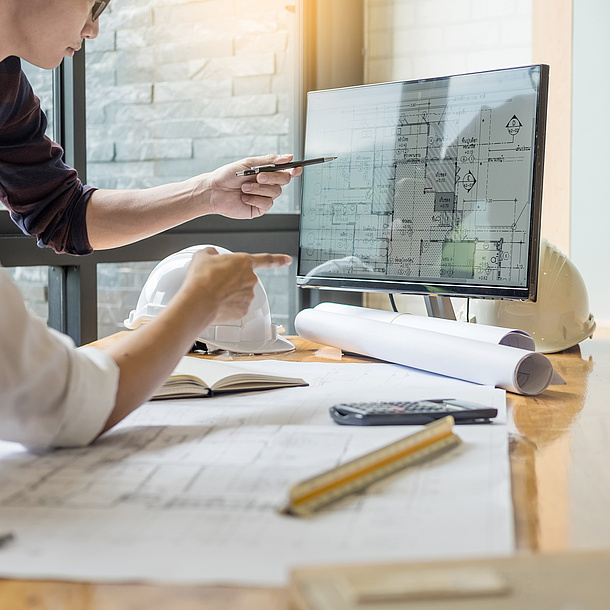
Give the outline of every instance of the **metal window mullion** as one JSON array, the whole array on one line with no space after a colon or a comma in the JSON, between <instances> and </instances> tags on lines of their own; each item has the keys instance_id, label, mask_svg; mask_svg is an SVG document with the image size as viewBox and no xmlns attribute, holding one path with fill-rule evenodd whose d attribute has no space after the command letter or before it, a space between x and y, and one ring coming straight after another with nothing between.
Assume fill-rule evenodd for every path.
<instances>
[{"instance_id":1,"label":"metal window mullion","mask_svg":"<svg viewBox=\"0 0 610 610\"><path fill-rule=\"evenodd\" d=\"M96 265L92 263L87 265L73 266L49 266L49 326L71 337L77 345L88 343L97 339L97 280ZM88 313L91 305L93 306L94 316L82 314Z\"/></svg>"},{"instance_id":2,"label":"metal window mullion","mask_svg":"<svg viewBox=\"0 0 610 610\"><path fill-rule=\"evenodd\" d=\"M49 268L49 326L69 335L77 345L95 340L97 336L97 294L96 265L53 266ZM64 160L66 164L76 169L82 182L86 182L87 163L86 156L86 112L85 89L85 52L84 48L71 59L66 58L55 72L53 81L55 130L54 137L64 150Z\"/></svg>"},{"instance_id":3,"label":"metal window mullion","mask_svg":"<svg viewBox=\"0 0 610 610\"><path fill-rule=\"evenodd\" d=\"M66 57L54 74L55 140L64 148L64 160L66 164L76 169L82 182L86 184L87 176L86 137L86 108L85 85L85 50L84 46L72 59Z\"/></svg>"}]
</instances>

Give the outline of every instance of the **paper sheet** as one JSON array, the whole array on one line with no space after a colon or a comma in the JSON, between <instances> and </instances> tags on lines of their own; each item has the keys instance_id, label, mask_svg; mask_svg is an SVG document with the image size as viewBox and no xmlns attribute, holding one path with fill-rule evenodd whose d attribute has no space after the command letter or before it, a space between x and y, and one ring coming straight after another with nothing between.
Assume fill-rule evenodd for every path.
<instances>
[{"instance_id":1,"label":"paper sheet","mask_svg":"<svg viewBox=\"0 0 610 610\"><path fill-rule=\"evenodd\" d=\"M291 566L316 563L483 556L511 553L514 549L504 391L423 374L399 366L380 364L332 364L273 362L249 362L267 372L303 377L312 387L275 390L268 392L176 401L158 401L144 406L89 448L65 450L37 456L7 442L0 445L0 528L15 532L15 540L0 551L0 576L95 580L286 585ZM458 449L422 466L405 470L306 520L278 515L275 509L283 504L291 484L420 429L414 426L365 427L337 426L328 417L328 407L343 400L424 398L441 394L489 404L499 409L500 416L494 425L458 426L455 430L464 442Z\"/></svg>"},{"instance_id":2,"label":"paper sheet","mask_svg":"<svg viewBox=\"0 0 610 610\"><path fill-rule=\"evenodd\" d=\"M316 308L303 310L295 317L295 327L299 335L307 340L339 348L345 351L364 355L434 373L481 384L498 386L519 394L536 395L545 390L554 378L554 369L547 357L539 353L432 331L393 324L363 317L335 313Z\"/></svg>"}]
</instances>

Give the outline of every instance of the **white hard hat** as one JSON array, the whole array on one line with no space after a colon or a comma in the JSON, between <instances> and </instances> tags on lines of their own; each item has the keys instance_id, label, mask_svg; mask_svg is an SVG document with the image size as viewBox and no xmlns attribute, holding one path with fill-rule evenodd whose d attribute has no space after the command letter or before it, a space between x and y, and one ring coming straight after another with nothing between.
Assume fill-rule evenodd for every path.
<instances>
[{"instance_id":1,"label":"white hard hat","mask_svg":"<svg viewBox=\"0 0 610 610\"><path fill-rule=\"evenodd\" d=\"M478 323L524 330L533 337L537 351L547 353L562 351L593 335L596 327L594 316L590 313L587 290L581 275L570 259L545 239L541 239L540 251L537 302L477 299L472 301L470 309L470 321Z\"/></svg>"},{"instance_id":2,"label":"white hard hat","mask_svg":"<svg viewBox=\"0 0 610 610\"><path fill-rule=\"evenodd\" d=\"M242 353L269 353L294 350L294 345L286 339L278 335L278 326L271 323L270 310L267 295L260 278L254 288L254 298L247 313L242 319L232 322L209 325L198 339L213 349L219 349ZM200 245L184 249L165 258L152 270L141 292L136 309L131 311L128 319L123 322L126 328L133 329L159 315L179 289L184 280L187 268L195 252L205 248L213 248L220 254L231 254L229 250L218 246Z\"/></svg>"}]
</instances>

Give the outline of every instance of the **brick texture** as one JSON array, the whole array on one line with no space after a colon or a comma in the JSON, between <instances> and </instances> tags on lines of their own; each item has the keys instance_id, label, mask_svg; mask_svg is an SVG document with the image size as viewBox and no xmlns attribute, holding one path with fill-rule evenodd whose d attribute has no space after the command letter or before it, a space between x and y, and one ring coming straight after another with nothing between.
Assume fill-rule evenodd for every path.
<instances>
[{"instance_id":1,"label":"brick texture","mask_svg":"<svg viewBox=\"0 0 610 610\"><path fill-rule=\"evenodd\" d=\"M366 82L381 82L389 80L405 80L531 64L532 46L532 0L408 0L365 0L365 11L367 27Z\"/></svg>"},{"instance_id":2,"label":"brick texture","mask_svg":"<svg viewBox=\"0 0 610 610\"><path fill-rule=\"evenodd\" d=\"M111 4L101 19L101 36L87 44L88 182L103 188L141 188L184 179L247 156L293 151L294 122L292 97L294 76L292 56L294 16L286 10L285 0L260 0L255 3L232 0L123 0ZM122 322L133 308L153 264L124 264L98 266L98 334L104 336L122 329ZM276 322L287 323L286 285L290 280L285 270L266 274L265 282ZM275 204L276 211L293 211L297 204L286 194Z\"/></svg>"},{"instance_id":3,"label":"brick texture","mask_svg":"<svg viewBox=\"0 0 610 610\"><path fill-rule=\"evenodd\" d=\"M294 15L288 11L284 0L261 0L253 4L235 0L123 0L111 4L100 20L103 35L87 44L87 89L89 166L88 179L91 184L121 188L143 187L184 179L243 157L276 152L291 152L294 129L293 103L282 103L293 91L293 62L285 59L293 53ZM296 203L283 196L276 204L276 211L296 210Z\"/></svg>"}]
</instances>

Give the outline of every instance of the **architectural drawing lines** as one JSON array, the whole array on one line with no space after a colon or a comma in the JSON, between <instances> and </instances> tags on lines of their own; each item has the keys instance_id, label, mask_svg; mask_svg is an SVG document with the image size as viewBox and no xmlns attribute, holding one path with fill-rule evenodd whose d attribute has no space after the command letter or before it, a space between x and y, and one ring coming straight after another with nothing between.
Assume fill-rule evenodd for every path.
<instances>
[{"instance_id":1,"label":"architectural drawing lines","mask_svg":"<svg viewBox=\"0 0 610 610\"><path fill-rule=\"evenodd\" d=\"M300 275L351 275L364 278L407 279L515 286L527 284L530 216L536 104L535 93L528 82L523 82L521 91L513 85L509 93L500 87L494 94L466 95L433 88L410 95L393 82L392 95L366 103L328 104L308 112L308 133L315 132L306 154L316 156L331 151L338 159L308 172L303 183Z\"/></svg>"}]
</instances>

